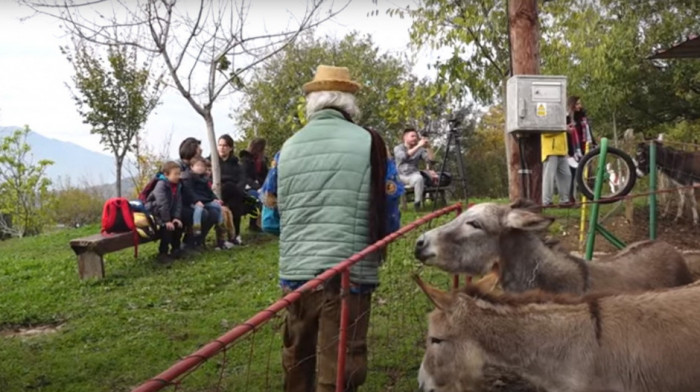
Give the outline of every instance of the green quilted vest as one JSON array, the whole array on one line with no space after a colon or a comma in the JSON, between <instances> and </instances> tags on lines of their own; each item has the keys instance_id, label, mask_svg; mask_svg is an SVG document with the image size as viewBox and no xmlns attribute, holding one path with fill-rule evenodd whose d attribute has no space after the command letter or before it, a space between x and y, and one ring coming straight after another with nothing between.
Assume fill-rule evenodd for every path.
<instances>
[{"instance_id":1,"label":"green quilted vest","mask_svg":"<svg viewBox=\"0 0 700 392\"><path fill-rule=\"evenodd\" d=\"M370 192L370 158L371 136L366 130L349 122L336 110L324 109L311 116L308 124L285 142L281 150L278 165L278 206L281 217L280 252L280 278L288 280L309 280L369 245L368 213ZM351 268L351 281L358 283L378 283L377 271L379 257L372 255Z\"/></svg>"}]
</instances>

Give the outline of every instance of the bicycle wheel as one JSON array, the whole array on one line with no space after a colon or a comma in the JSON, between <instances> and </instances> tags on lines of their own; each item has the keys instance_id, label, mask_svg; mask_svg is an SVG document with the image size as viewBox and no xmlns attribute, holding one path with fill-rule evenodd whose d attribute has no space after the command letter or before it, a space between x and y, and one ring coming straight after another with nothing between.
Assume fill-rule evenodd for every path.
<instances>
[{"instance_id":1,"label":"bicycle wheel","mask_svg":"<svg viewBox=\"0 0 700 392\"><path fill-rule=\"evenodd\" d=\"M610 203L618 200L616 198L629 194L632 189L636 181L636 167L631 157L622 150L612 147L608 147L606 157L604 164L606 168L604 174L604 179L600 197L600 203ZM578 165L575 176L579 191L591 201L594 197L594 190L597 171L601 164L599 157L600 152L600 148L598 147L585 154Z\"/></svg>"}]
</instances>

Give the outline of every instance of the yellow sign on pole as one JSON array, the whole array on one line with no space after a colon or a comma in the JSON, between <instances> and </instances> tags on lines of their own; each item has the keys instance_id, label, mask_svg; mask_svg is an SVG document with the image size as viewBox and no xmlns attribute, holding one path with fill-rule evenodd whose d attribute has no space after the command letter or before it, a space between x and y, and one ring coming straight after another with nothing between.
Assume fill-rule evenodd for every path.
<instances>
[{"instance_id":1,"label":"yellow sign on pole","mask_svg":"<svg viewBox=\"0 0 700 392\"><path fill-rule=\"evenodd\" d=\"M547 113L547 109L546 104L542 103L538 103L537 106L536 115L539 117L546 117Z\"/></svg>"}]
</instances>

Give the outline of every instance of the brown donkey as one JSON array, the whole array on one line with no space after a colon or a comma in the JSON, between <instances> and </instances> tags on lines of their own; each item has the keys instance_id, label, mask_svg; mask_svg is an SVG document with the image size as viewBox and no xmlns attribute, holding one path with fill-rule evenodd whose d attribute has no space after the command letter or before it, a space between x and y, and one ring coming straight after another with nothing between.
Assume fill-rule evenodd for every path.
<instances>
[{"instance_id":1,"label":"brown donkey","mask_svg":"<svg viewBox=\"0 0 700 392\"><path fill-rule=\"evenodd\" d=\"M607 259L590 263L560 251L553 250L542 242L539 234L552 223L553 219L527 209L493 203L484 203L473 206L449 223L431 230L419 237L415 246L415 256L428 265L436 266L449 272L482 275L490 270L494 260L500 260L500 283L506 292L521 292L536 288L555 293L567 292L581 294L589 291L606 290L632 291L684 285L693 281L683 256L669 244L662 241L646 241L635 243Z\"/></svg>"},{"instance_id":2,"label":"brown donkey","mask_svg":"<svg viewBox=\"0 0 700 392\"><path fill-rule=\"evenodd\" d=\"M700 284L649 292L576 297L555 295L538 291L518 295L508 294L497 296L482 293L472 286L455 293L447 293L419 283L437 308L429 316L429 328L426 351L419 373L421 390L431 392L457 392L482 390L480 386L490 368L510 369L529 382L551 392L695 392L700 386Z\"/></svg>"}]
</instances>

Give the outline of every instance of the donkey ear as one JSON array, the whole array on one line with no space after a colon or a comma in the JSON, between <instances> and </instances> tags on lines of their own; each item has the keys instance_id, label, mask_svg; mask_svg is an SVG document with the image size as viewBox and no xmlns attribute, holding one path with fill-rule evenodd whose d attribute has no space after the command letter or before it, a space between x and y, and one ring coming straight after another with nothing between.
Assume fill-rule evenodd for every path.
<instances>
[{"instance_id":1,"label":"donkey ear","mask_svg":"<svg viewBox=\"0 0 700 392\"><path fill-rule=\"evenodd\" d=\"M435 306L439 309L444 310L448 310L452 305L454 301L454 297L452 293L446 292L433 287L422 281L422 280L416 273L412 276L414 280Z\"/></svg>"},{"instance_id":2,"label":"donkey ear","mask_svg":"<svg viewBox=\"0 0 700 392\"><path fill-rule=\"evenodd\" d=\"M499 275L497 271L492 271L474 283L472 284L481 292L486 293L490 293L494 292L499 282Z\"/></svg>"},{"instance_id":3,"label":"donkey ear","mask_svg":"<svg viewBox=\"0 0 700 392\"><path fill-rule=\"evenodd\" d=\"M546 217L541 214L521 209L514 209L509 211L505 218L505 226L509 228L530 231L538 231L546 229L555 219L551 217Z\"/></svg>"},{"instance_id":4,"label":"donkey ear","mask_svg":"<svg viewBox=\"0 0 700 392\"><path fill-rule=\"evenodd\" d=\"M510 208L513 209L520 209L527 210L533 212L537 212L541 211L541 207L534 202L533 200L529 199L523 199L521 198L510 204Z\"/></svg>"}]
</instances>

